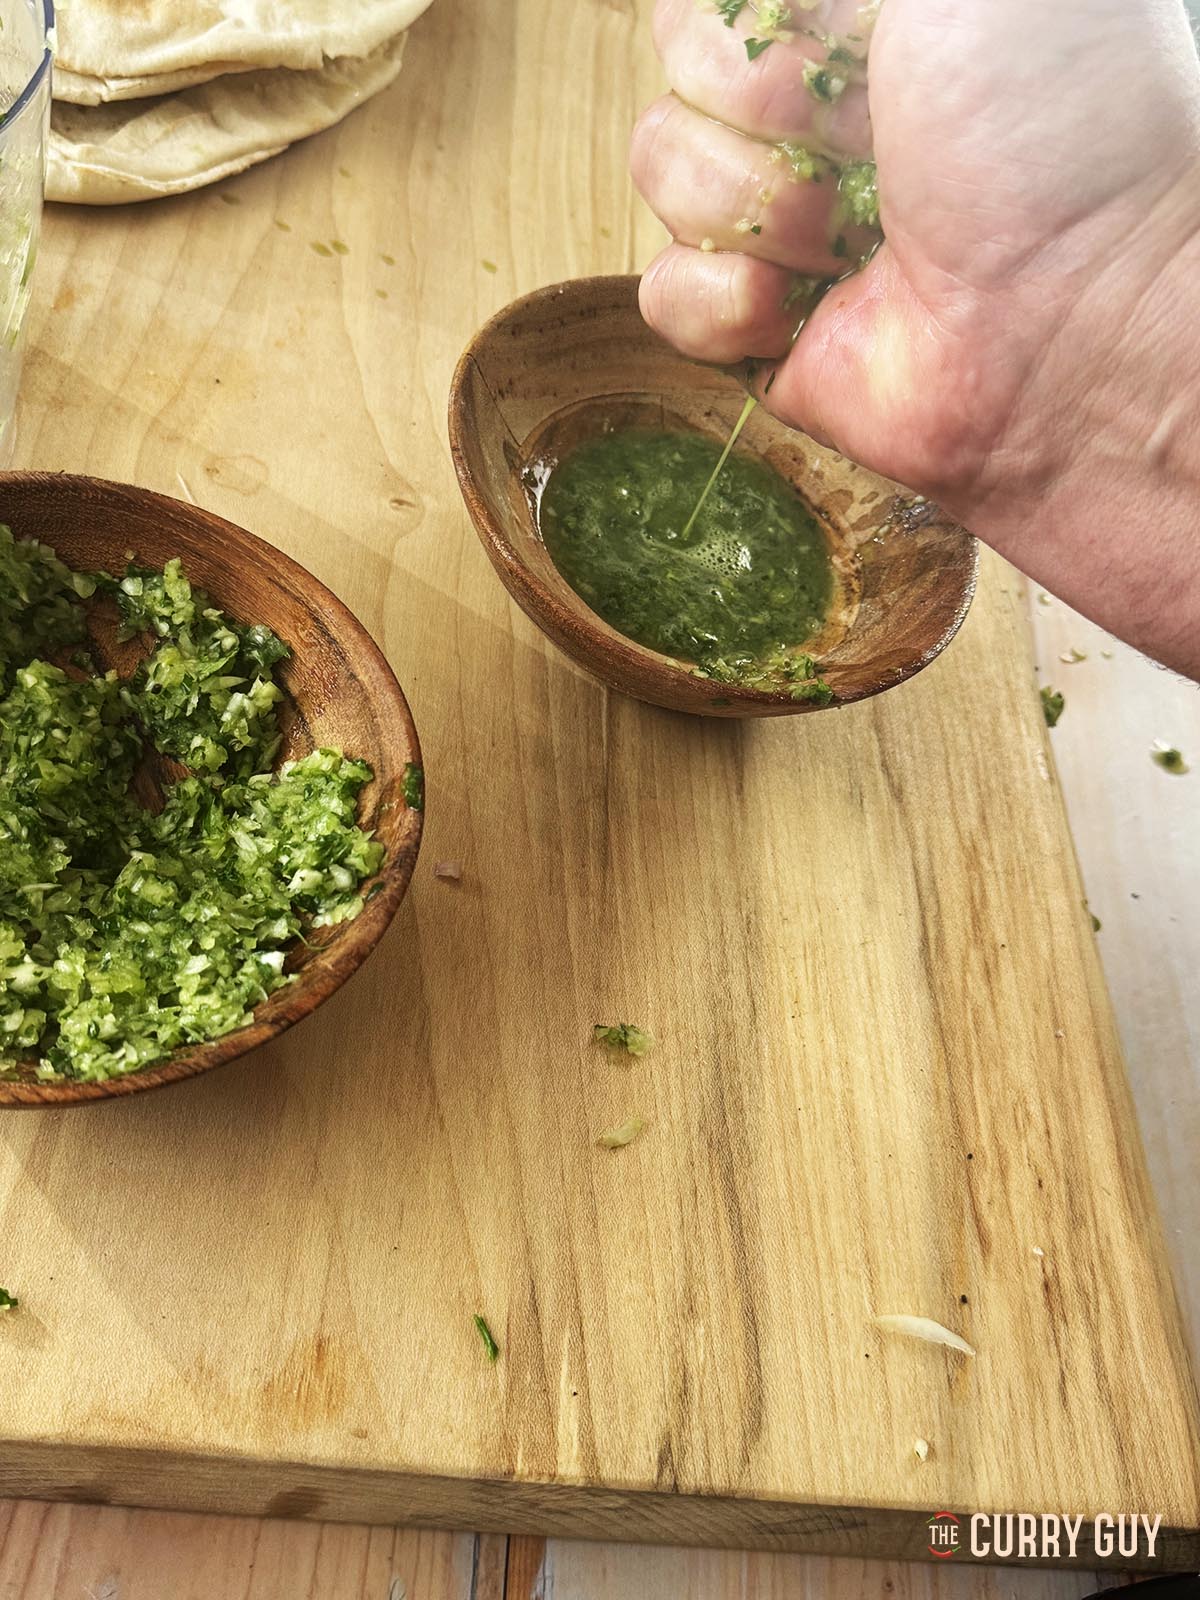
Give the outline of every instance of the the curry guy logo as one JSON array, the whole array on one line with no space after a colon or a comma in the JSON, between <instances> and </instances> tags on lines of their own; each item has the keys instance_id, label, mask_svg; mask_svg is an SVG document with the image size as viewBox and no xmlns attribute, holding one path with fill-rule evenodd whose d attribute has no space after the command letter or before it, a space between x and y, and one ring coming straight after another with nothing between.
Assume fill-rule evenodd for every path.
<instances>
[{"instance_id":1,"label":"the curry guy logo","mask_svg":"<svg viewBox=\"0 0 1200 1600\"><path fill-rule=\"evenodd\" d=\"M1018 1513L1002 1514L976 1513L961 1516L941 1510L927 1519L930 1555L942 1560L965 1554L980 1560L1082 1560L1089 1556L1155 1559L1162 1514L1151 1517L1141 1513L1101 1514L1086 1522L1082 1516Z\"/></svg>"}]
</instances>

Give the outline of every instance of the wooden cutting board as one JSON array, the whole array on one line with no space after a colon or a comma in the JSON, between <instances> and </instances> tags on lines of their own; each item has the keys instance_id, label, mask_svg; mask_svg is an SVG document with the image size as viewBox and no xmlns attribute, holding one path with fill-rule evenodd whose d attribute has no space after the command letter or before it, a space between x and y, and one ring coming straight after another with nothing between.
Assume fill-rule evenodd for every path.
<instances>
[{"instance_id":1,"label":"wooden cutting board","mask_svg":"<svg viewBox=\"0 0 1200 1600\"><path fill-rule=\"evenodd\" d=\"M12 1114L0 1121L0 1279L23 1303L0 1329L0 1494L832 1551L922 1555L932 1511L1161 1512L1168 1565L1200 1562L1197 1408L1125 1079L1032 679L1016 577L992 559L963 636L927 674L869 705L770 725L699 723L613 697L573 670L509 604L466 521L450 468L443 411L453 361L477 323L517 292L576 273L631 269L656 243L624 177L627 129L657 85L646 0L439 0L414 33L400 84L341 128L214 192L145 207L48 216L22 418L21 465L94 471L189 496L276 542L331 584L383 642L410 695L428 760L425 854L396 928L366 970L311 1021L257 1057L157 1095L72 1112ZM872 1317L897 1312L934 1317L971 1341L974 1358L879 1333ZM623 1066L589 1044L591 1023L621 1018L654 1030L655 1054ZM613 1155L594 1137L634 1111L651 1122L640 1142ZM471 1321L488 1318L503 1354L489 1366ZM437 860L460 862L460 883L434 877Z\"/></svg>"}]
</instances>

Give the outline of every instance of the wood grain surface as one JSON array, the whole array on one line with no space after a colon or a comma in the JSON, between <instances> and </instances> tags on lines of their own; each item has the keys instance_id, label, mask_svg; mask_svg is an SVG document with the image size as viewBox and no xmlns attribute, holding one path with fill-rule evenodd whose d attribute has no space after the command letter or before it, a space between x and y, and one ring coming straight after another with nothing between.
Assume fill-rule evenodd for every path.
<instances>
[{"instance_id":1,"label":"wood grain surface","mask_svg":"<svg viewBox=\"0 0 1200 1600\"><path fill-rule=\"evenodd\" d=\"M1200 1519L1196 1404L1129 1093L1039 713L1019 586L993 561L963 635L928 673L873 703L784 725L708 726L634 705L579 677L511 607L465 523L441 427L453 361L475 325L513 294L573 273L630 268L654 242L634 213L623 166L627 126L656 83L644 5L518 3L514 13L471 0L422 20L398 88L336 131L214 194L125 213L49 217L22 424L22 463L102 472L191 496L294 554L339 593L380 639L413 703L431 782L424 870L376 960L300 1030L237 1069L139 1101L0 1125L0 1217L7 1283L24 1301L0 1339L0 1490L11 1493L716 1543L917 1554L931 1507L1161 1511L1179 1561ZM880 1336L871 1317L891 1310L937 1316L972 1340L975 1359ZM658 1052L629 1068L596 1055L589 1024L621 1016L655 1029ZM634 1109L652 1122L642 1141L615 1156L594 1148L595 1133ZM470 1323L487 1314L503 1353L488 1367ZM432 861L459 860L460 884L433 879Z\"/></svg>"},{"instance_id":2,"label":"wood grain surface","mask_svg":"<svg viewBox=\"0 0 1200 1600\"><path fill-rule=\"evenodd\" d=\"M756 1552L711 1551L447 1533L74 1506L11 1502L0 1506L0 1600L648 1600L937 1600L1077 1600L1123 1580L1098 1574L847 1560Z\"/></svg>"},{"instance_id":3,"label":"wood grain surface","mask_svg":"<svg viewBox=\"0 0 1200 1600\"><path fill-rule=\"evenodd\" d=\"M1092 1574L1032 1573L775 1555L399 1531L307 1522L274 1522L24 1502L0 1507L0 1600L502 1600L676 1600L865 1600L1080 1600L1101 1582ZM1195 1183L1200 1109L1200 991L1189 980L1200 963L1200 831L1195 826L1200 789L1172 783L1148 762L1147 735L1167 737L1200 756L1200 694L1094 630L1056 602L1033 610L1043 678L1066 689L1069 711L1052 740L1091 901L1104 910L1100 949L1113 993L1155 1182L1193 1340L1200 1327L1199 1188ZM1089 669L1064 671L1058 657L1073 648L1087 648Z\"/></svg>"}]
</instances>

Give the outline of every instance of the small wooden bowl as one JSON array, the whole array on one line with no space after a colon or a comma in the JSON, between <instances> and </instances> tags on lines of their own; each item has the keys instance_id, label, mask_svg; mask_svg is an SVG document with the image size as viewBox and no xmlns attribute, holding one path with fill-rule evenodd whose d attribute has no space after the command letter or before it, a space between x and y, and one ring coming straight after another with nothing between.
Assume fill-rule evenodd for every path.
<instances>
[{"instance_id":1,"label":"small wooden bowl","mask_svg":"<svg viewBox=\"0 0 1200 1600\"><path fill-rule=\"evenodd\" d=\"M731 374L684 360L647 328L638 311L636 277L612 276L578 280L537 291L513 303L480 330L461 358L450 393L449 428L453 459L469 513L500 577L522 608L563 651L607 685L658 706L705 715L737 717L806 713L823 708L774 692L718 683L621 635L590 609L559 574L537 530L537 483L573 445L606 429L634 426L700 431L723 443L744 403L745 392ZM879 693L916 674L944 649L965 618L976 583L977 549L974 538L931 506L905 501L898 487L783 426L758 407L738 446L759 456L797 488L816 514L829 542L836 578L835 602L825 627L812 641L796 640L819 659L822 675L842 705Z\"/></svg>"},{"instance_id":2,"label":"small wooden bowl","mask_svg":"<svg viewBox=\"0 0 1200 1600\"><path fill-rule=\"evenodd\" d=\"M422 759L409 707L392 670L369 634L341 602L303 568L262 540L209 512L148 490L82 476L20 472L0 475L0 518L17 536L40 539L75 570L122 570L131 551L139 562L159 568L178 555L188 577L236 620L267 623L293 650L278 676L286 691L283 758L300 756L319 746L331 746L369 762L377 775L360 800L360 820L385 846L386 854L371 897L355 920L322 930L288 959L296 979L259 1006L251 1023L208 1044L183 1050L126 1076L99 1083L40 1082L26 1065L15 1081L0 1081L0 1107L55 1107L128 1095L193 1077L245 1054L307 1016L361 965L391 922L412 876L422 831L422 816L402 798L405 767ZM110 630L97 629L93 647L102 664L128 672L142 649L116 645Z\"/></svg>"}]
</instances>

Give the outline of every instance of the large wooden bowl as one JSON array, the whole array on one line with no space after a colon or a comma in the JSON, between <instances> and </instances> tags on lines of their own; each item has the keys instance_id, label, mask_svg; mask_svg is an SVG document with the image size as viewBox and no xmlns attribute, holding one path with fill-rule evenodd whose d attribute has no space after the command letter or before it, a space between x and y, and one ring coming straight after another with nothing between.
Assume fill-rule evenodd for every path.
<instances>
[{"instance_id":1,"label":"large wooden bowl","mask_svg":"<svg viewBox=\"0 0 1200 1600\"><path fill-rule=\"evenodd\" d=\"M716 683L620 634L590 609L559 574L537 529L537 485L554 462L579 441L611 427L638 426L697 430L723 442L742 407L746 392L730 374L685 360L647 329L638 311L636 277L585 278L537 291L509 306L477 333L460 361L452 386L449 417L451 451L469 513L499 575L520 606L565 653L611 687L668 709L730 717L809 713L822 707L774 692ZM742 437L741 448L758 455L800 491L824 528L836 572L835 603L822 633L806 644L841 705L880 693L919 672L948 645L966 615L975 587L978 549L970 535L931 506L913 506L893 484L779 424L759 407Z\"/></svg>"},{"instance_id":2,"label":"large wooden bowl","mask_svg":"<svg viewBox=\"0 0 1200 1600\"><path fill-rule=\"evenodd\" d=\"M106 1099L171 1084L226 1063L275 1037L313 1011L357 969L378 942L397 910L413 872L422 831L422 814L406 805L402 789L405 768L421 761L417 735L403 692L373 639L340 601L302 567L254 535L202 509L144 489L80 476L21 472L0 475L0 519L19 537L33 537L49 545L75 570L121 570L131 550L139 562L159 568L178 555L187 576L235 620L267 623L293 650L279 677L285 692L283 757L298 757L318 746L332 746L370 763L376 776L360 798L360 822L381 840L387 853L369 899L357 919L318 932L288 959L296 978L258 1007L250 1024L209 1044L182 1050L136 1072L100 1083L39 1082L30 1065L20 1068L17 1081L0 1081L0 1107L52 1107ZM140 652L135 646L116 646L111 631L98 626L93 645L103 664L127 672Z\"/></svg>"}]
</instances>

